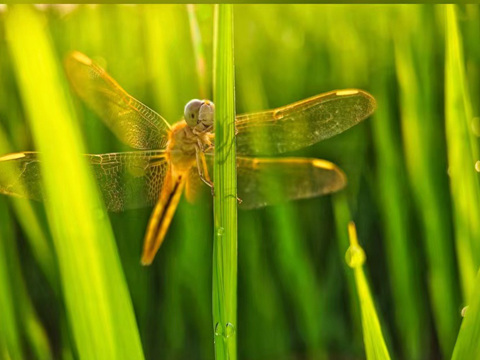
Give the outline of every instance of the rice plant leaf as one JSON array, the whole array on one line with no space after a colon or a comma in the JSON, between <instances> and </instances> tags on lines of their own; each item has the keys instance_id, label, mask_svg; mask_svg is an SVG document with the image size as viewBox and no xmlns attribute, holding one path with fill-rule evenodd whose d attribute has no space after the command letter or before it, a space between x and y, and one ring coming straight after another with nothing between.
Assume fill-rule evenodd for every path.
<instances>
[{"instance_id":1,"label":"rice plant leaf","mask_svg":"<svg viewBox=\"0 0 480 360\"><path fill-rule=\"evenodd\" d=\"M237 282L237 212L235 128L234 64L233 51L233 5L221 4L215 6L214 55L214 102L216 106L214 127L215 131L214 178L215 189L214 206L214 224L213 277L213 313L215 337L215 355L217 360L224 359L236 360L236 320L237 302L236 298Z\"/></svg>"},{"instance_id":2,"label":"rice plant leaf","mask_svg":"<svg viewBox=\"0 0 480 360\"><path fill-rule=\"evenodd\" d=\"M458 261L465 299L468 305L454 349L452 359L475 359L480 357L480 275L477 271L479 263L478 257L480 230L478 221L480 214L480 194L477 175L474 170L475 157L478 157L478 143L471 132L469 126L472 116L470 97L466 83L465 68L461 35L459 29L455 5L447 5L445 10L446 14L446 54L445 75L446 119L449 167L451 183L451 192L454 208L455 231Z\"/></svg>"},{"instance_id":3,"label":"rice plant leaf","mask_svg":"<svg viewBox=\"0 0 480 360\"><path fill-rule=\"evenodd\" d=\"M31 6L19 5L11 9L6 20L8 45L14 61L16 76L37 147L44 165L43 172L44 190L49 200L45 205L58 259L62 287L68 318L80 359L143 359L143 353L130 298L121 267L108 218L92 176L82 155L85 151L67 92L60 65L51 43L50 36L44 26L44 19Z\"/></svg>"},{"instance_id":4,"label":"rice plant leaf","mask_svg":"<svg viewBox=\"0 0 480 360\"><path fill-rule=\"evenodd\" d=\"M401 166L391 168L385 177L394 176L388 183L386 197L389 207L393 203L400 205L385 212L392 214L397 210L398 221L396 230L387 235L387 245L403 236L392 256L392 260L398 261L398 266L391 268L392 278L397 277L406 284L410 284L410 290L404 289L400 286L391 286L397 298L402 298L396 307L399 320L403 323L404 337L409 342L404 347L412 358L428 357L429 347L425 345L429 342L428 333L421 329L426 320L425 300L429 300L443 356L450 356L452 351L459 323L458 313L458 282L456 278L455 260L448 192L448 181L445 171L444 159L437 156L445 148L443 132L437 111L441 106L435 93L441 85L439 79L431 75L429 71L438 61L434 51L435 41L434 13L429 5L420 5L414 14L408 6L402 6L400 13L402 24L412 23L412 26L394 27L394 42L396 74L399 82L400 114L403 146L414 207L409 204L408 188L403 189L395 200L389 185L404 178ZM417 240L412 231L411 216L412 210L416 210L422 229L422 239L425 244L429 299L422 299L422 287L417 276L419 259L411 250ZM386 104L384 114L392 114L393 106ZM402 158L391 159L387 164L401 164ZM401 154L401 143L396 143L392 150ZM389 103L393 105L393 97L389 96ZM387 94L388 85L386 84L383 93ZM431 160L438 157L438 161Z\"/></svg>"},{"instance_id":5,"label":"rice plant leaf","mask_svg":"<svg viewBox=\"0 0 480 360\"><path fill-rule=\"evenodd\" d=\"M379 319L375 309L369 286L362 267L366 259L364 251L358 243L356 231L354 223L350 221L349 226L350 246L347 252L346 257L347 264L354 269L357 292L360 302L363 332L366 355L368 360L389 360L390 356L383 336Z\"/></svg>"},{"instance_id":6,"label":"rice plant leaf","mask_svg":"<svg viewBox=\"0 0 480 360\"><path fill-rule=\"evenodd\" d=\"M453 353L452 360L471 359L476 359L480 357L480 273L478 273L475 282L475 290L470 298L470 302L468 306L465 310L464 318L456 342Z\"/></svg>"},{"instance_id":7,"label":"rice plant leaf","mask_svg":"<svg viewBox=\"0 0 480 360\"><path fill-rule=\"evenodd\" d=\"M479 156L478 142L471 131L472 107L466 79L462 40L458 25L455 5L447 5L445 10L446 14L446 33L445 86L445 101L446 131L448 150L448 161L450 180L451 195L454 211L454 221L455 237L460 274L464 297L467 302L472 294L477 270L480 263L480 224L478 220L480 216L480 190L478 180L478 175L475 171L475 163Z\"/></svg>"},{"instance_id":8,"label":"rice plant leaf","mask_svg":"<svg viewBox=\"0 0 480 360\"><path fill-rule=\"evenodd\" d=\"M2 309L2 319L0 322L0 357L7 359L19 359L23 358L23 350L21 344L21 328L15 310L15 298L13 288L15 286L9 273L7 246L7 242L13 238L13 234L9 230L11 226L11 219L4 199L0 201L0 215L2 219L2 226L0 229L0 309Z\"/></svg>"}]
</instances>

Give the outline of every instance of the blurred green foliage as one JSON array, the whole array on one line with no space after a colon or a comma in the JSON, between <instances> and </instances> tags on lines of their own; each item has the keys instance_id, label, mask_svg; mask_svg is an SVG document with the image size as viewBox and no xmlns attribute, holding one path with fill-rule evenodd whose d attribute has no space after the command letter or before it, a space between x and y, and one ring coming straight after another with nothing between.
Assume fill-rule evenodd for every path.
<instances>
[{"instance_id":1,"label":"blurred green foliage","mask_svg":"<svg viewBox=\"0 0 480 360\"><path fill-rule=\"evenodd\" d=\"M348 176L349 185L341 194L252 211L238 211L238 309L237 346L240 359L353 359L365 357L360 316L352 274L343 257L348 247L347 224L353 218L367 257L367 277L391 357L408 360L450 358L461 323L460 311L475 294L475 274L478 268L477 210L478 178L475 167L480 129L480 44L480 6L470 5L449 8L432 5L235 5L234 18L237 114L280 106L333 89L360 88L373 93L379 106L375 116L341 135L292 154L326 159L339 165ZM72 50L80 50L103 65L127 91L174 123L181 118L184 104L193 98L212 96L213 6L193 6L194 20L185 5L44 6L34 11L51 40L58 63ZM166 239L152 267L141 267L139 261L144 232L151 208L109 214L135 314L146 359L213 359L212 302L212 263L213 203L207 188L195 206L182 200ZM57 262L43 205L0 197L0 305L4 314L0 322L0 358L77 358L81 352L74 347L73 326L67 318ZM0 16L0 126L5 135L0 137L2 151L36 150L28 124L26 104L20 94L20 82L14 71L15 61L5 30L9 9L4 9ZM72 96L87 152L98 153L128 150L77 97ZM199 23L192 40L191 25Z\"/></svg>"}]
</instances>

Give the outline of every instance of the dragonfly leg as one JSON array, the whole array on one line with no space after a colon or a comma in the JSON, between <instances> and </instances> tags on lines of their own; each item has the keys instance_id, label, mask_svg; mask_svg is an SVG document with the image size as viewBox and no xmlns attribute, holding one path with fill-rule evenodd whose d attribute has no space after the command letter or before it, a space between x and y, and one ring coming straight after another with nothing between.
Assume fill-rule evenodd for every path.
<instances>
[{"instance_id":1,"label":"dragonfly leg","mask_svg":"<svg viewBox=\"0 0 480 360\"><path fill-rule=\"evenodd\" d=\"M214 149L214 145L212 144L210 144L206 146L203 150L204 153L209 151L213 149Z\"/></svg>"},{"instance_id":2,"label":"dragonfly leg","mask_svg":"<svg viewBox=\"0 0 480 360\"><path fill-rule=\"evenodd\" d=\"M201 148L197 147L196 152L196 159L198 172L200 177L204 183L211 187L212 191L212 196L213 194L214 185L211 180L209 175L207 166L204 153L199 149Z\"/></svg>"},{"instance_id":3,"label":"dragonfly leg","mask_svg":"<svg viewBox=\"0 0 480 360\"><path fill-rule=\"evenodd\" d=\"M211 187L212 196L215 196L214 187L214 185L210 178L208 171L208 169L205 158L204 152L200 151L201 150L197 147L196 155L197 165L198 172L200 177L207 185ZM236 199L240 205L242 203L242 199L237 196Z\"/></svg>"}]
</instances>

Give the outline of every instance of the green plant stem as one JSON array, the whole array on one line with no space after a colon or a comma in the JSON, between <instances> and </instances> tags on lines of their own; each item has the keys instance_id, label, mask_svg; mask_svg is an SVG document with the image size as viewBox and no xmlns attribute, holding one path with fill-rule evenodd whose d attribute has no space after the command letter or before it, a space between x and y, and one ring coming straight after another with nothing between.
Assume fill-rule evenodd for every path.
<instances>
[{"instance_id":1,"label":"green plant stem","mask_svg":"<svg viewBox=\"0 0 480 360\"><path fill-rule=\"evenodd\" d=\"M363 266L366 259L365 251L360 246L357 237L356 229L354 223L350 222L348 227L349 231L350 246L347 251L345 259L347 263L354 271L355 279L362 319L363 335L367 360L390 360L389 352L383 336L380 321L376 311L375 306L367 279L363 270Z\"/></svg>"},{"instance_id":2,"label":"green plant stem","mask_svg":"<svg viewBox=\"0 0 480 360\"><path fill-rule=\"evenodd\" d=\"M448 159L451 193L453 201L455 234L460 276L464 299L468 301L473 291L479 260L479 249L480 227L478 221L480 214L480 194L478 176L474 170L474 166L479 154L478 144L470 129L470 124L472 117L472 109L465 71L462 39L457 22L456 7L449 4L446 8L446 49L445 72L445 104L446 130L448 150Z\"/></svg>"},{"instance_id":3,"label":"green plant stem","mask_svg":"<svg viewBox=\"0 0 480 360\"><path fill-rule=\"evenodd\" d=\"M81 154L85 152L78 127L64 83L49 32L45 30L45 19L30 6L18 5L10 9L6 22L9 49L15 63L15 72L34 138L39 151L45 195L48 200L45 204L59 266L62 289L68 320L80 359L143 359L143 352L131 301L125 281L109 221L85 159Z\"/></svg>"},{"instance_id":4,"label":"green plant stem","mask_svg":"<svg viewBox=\"0 0 480 360\"><path fill-rule=\"evenodd\" d=\"M215 353L216 359L236 360L236 312L237 308L236 299L237 277L237 207L236 184L235 131L234 63L233 58L233 6L225 4L215 5L214 58L214 101L216 106L215 117L215 145L214 178L215 189L214 202L214 223L213 270L213 321L215 336Z\"/></svg>"}]
</instances>

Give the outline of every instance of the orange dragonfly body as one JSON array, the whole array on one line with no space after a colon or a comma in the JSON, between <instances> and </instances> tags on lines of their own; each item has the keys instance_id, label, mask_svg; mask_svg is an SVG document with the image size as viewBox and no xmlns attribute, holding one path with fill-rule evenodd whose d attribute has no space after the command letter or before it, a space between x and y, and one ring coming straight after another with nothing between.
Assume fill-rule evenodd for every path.
<instances>
[{"instance_id":1,"label":"orange dragonfly body","mask_svg":"<svg viewBox=\"0 0 480 360\"><path fill-rule=\"evenodd\" d=\"M202 181L213 188L208 169L214 145L213 121L214 117L214 104L207 100L192 100L186 105L183 119L172 126L160 115L131 96L100 67L84 54L75 51L67 57L65 64L67 75L74 89L92 110L97 113L116 136L125 143L138 151L85 155L91 165L108 210L115 211L154 205L145 236L142 258L142 265L150 264L164 239L184 189L188 200L192 202ZM238 197L241 201L240 207L251 209L295 199L308 198L334 192L343 188L346 183L345 175L336 165L324 160L305 158L276 158L268 159L255 156L277 154L297 150L338 134L355 125L372 114L376 106L374 98L363 90L350 89L328 92L284 107L262 112L240 115L236 116L237 166ZM0 180L0 193L40 200L44 197L41 185L41 172L38 154L34 152L21 152L0 157L0 171L14 168L14 176ZM272 188L278 190L272 197Z\"/></svg>"}]
</instances>

